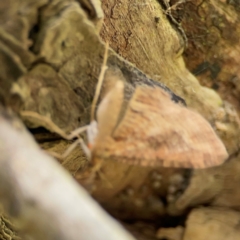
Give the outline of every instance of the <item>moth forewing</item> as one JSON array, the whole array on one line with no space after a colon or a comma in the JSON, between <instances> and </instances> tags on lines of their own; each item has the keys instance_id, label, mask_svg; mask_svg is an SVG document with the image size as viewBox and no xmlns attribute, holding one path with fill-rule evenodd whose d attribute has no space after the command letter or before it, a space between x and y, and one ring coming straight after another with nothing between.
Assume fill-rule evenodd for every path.
<instances>
[{"instance_id":1,"label":"moth forewing","mask_svg":"<svg viewBox=\"0 0 240 240\"><path fill-rule=\"evenodd\" d=\"M105 136L110 136L118 121L122 105L124 98L124 83L121 81L117 81L115 85L106 95L100 103L98 107L97 114L98 129L99 129L98 135L96 141L96 145L98 141L102 142Z\"/></svg>"},{"instance_id":2,"label":"moth forewing","mask_svg":"<svg viewBox=\"0 0 240 240\"><path fill-rule=\"evenodd\" d=\"M118 99L118 95L121 91L117 88L110 93L105 100L102 116L99 119L99 134L97 138L95 151L99 157L101 156L134 165L171 167L194 168L204 168L218 165L222 163L227 159L228 155L224 145L213 130L210 124L199 114L191 110L173 102L168 95L160 88L155 88L144 86L138 86L128 104L124 116L120 119L118 115L121 108L113 103ZM112 117L112 121L108 127L107 121Z\"/></svg>"}]
</instances>

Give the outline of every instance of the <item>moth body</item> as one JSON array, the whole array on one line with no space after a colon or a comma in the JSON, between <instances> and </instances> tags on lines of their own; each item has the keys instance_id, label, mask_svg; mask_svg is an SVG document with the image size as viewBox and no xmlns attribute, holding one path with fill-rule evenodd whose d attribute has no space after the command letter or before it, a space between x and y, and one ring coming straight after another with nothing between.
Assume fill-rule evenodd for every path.
<instances>
[{"instance_id":1,"label":"moth body","mask_svg":"<svg viewBox=\"0 0 240 240\"><path fill-rule=\"evenodd\" d=\"M98 133L98 125L96 120L94 120L88 125L87 130L87 134L88 144L88 148L91 150L94 144L94 142Z\"/></svg>"}]
</instances>

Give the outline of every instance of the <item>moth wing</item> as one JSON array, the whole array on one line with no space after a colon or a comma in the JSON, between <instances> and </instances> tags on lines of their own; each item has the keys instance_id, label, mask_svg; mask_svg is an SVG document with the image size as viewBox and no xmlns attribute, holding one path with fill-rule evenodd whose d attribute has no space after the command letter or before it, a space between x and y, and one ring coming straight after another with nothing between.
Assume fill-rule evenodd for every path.
<instances>
[{"instance_id":1,"label":"moth wing","mask_svg":"<svg viewBox=\"0 0 240 240\"><path fill-rule=\"evenodd\" d=\"M98 107L97 114L98 129L98 133L97 140L98 138L101 142L105 137L110 135L112 132L116 124L121 108L124 96L124 83L121 81L117 81L115 85L108 92L100 103Z\"/></svg>"},{"instance_id":2,"label":"moth wing","mask_svg":"<svg viewBox=\"0 0 240 240\"><path fill-rule=\"evenodd\" d=\"M224 145L213 130L210 124L199 114L171 101L169 95L160 88L138 87L136 90L126 110L124 117L112 133L108 135L97 144L95 154L103 158L108 158L127 163L145 166L180 167L187 168L204 168L222 164L228 155ZM113 107L109 109L111 115Z\"/></svg>"}]
</instances>

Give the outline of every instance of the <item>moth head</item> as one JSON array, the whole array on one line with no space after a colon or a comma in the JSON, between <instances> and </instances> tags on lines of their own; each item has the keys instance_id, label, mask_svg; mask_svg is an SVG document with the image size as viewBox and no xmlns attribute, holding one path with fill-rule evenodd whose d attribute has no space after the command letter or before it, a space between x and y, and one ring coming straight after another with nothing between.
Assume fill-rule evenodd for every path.
<instances>
[{"instance_id":1,"label":"moth head","mask_svg":"<svg viewBox=\"0 0 240 240\"><path fill-rule=\"evenodd\" d=\"M96 121L94 119L89 125L87 129L88 146L88 148L91 150L94 144L94 142L98 133L98 125Z\"/></svg>"}]
</instances>

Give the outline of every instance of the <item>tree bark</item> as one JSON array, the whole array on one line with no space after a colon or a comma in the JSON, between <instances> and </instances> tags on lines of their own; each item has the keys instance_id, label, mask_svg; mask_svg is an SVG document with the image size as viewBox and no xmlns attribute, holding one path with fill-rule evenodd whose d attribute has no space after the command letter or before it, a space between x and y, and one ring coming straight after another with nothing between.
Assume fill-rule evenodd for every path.
<instances>
[{"instance_id":1,"label":"tree bark","mask_svg":"<svg viewBox=\"0 0 240 240\"><path fill-rule=\"evenodd\" d=\"M204 170L169 169L131 166L110 161L104 161L99 177L90 184L86 180L91 174L91 169L83 152L78 147L67 157L60 162L93 196L106 209L117 218L137 221L141 219L153 220L161 219L163 223L165 214L186 216L186 210L202 204L239 209L239 156L240 128L238 115L239 109L239 102L238 98L240 73L238 67L240 52L238 41L239 37L239 9L237 1L212 1L118 0L88 0L20 1L9 0L0 3L0 62L0 102L6 108L10 108L18 114L30 130L41 147L47 151L62 154L71 143L65 140L48 124L43 120L19 114L23 111L31 111L49 119L63 132L67 134L77 128L90 123L90 109L103 58L105 47L103 42L109 41L110 47L108 53L107 72L112 78L122 76L132 91L140 84L160 85L185 100L187 106L199 112L208 120L225 145L230 156L228 161L221 166ZM104 85L103 92L109 87ZM144 237L143 233L139 238Z\"/></svg>"}]
</instances>

